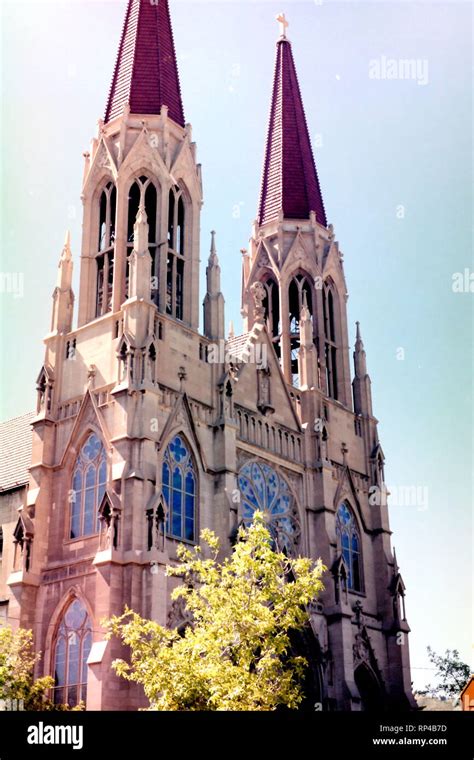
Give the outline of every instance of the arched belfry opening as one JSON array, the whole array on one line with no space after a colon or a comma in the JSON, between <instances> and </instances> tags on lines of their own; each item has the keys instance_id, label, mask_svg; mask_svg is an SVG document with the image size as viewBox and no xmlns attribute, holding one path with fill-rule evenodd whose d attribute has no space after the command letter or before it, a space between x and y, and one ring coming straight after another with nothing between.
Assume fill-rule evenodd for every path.
<instances>
[{"instance_id":1,"label":"arched belfry opening","mask_svg":"<svg viewBox=\"0 0 474 760\"><path fill-rule=\"evenodd\" d=\"M167 257L166 268L166 290L165 313L182 322L184 313L184 282L186 249L185 226L185 202L182 188L177 185L170 189L168 203Z\"/></svg>"},{"instance_id":2,"label":"arched belfry opening","mask_svg":"<svg viewBox=\"0 0 474 760\"><path fill-rule=\"evenodd\" d=\"M159 308L159 273L160 265L158 253L158 222L157 218L158 196L157 189L153 181L147 175L142 175L131 184L128 196L127 235L127 259L125 281L125 297L128 298L129 292L130 268L130 259L134 246L134 228L140 204L144 207L149 228L148 235L148 249L152 260L151 273L152 277L151 286L151 298Z\"/></svg>"},{"instance_id":3,"label":"arched belfry opening","mask_svg":"<svg viewBox=\"0 0 474 760\"><path fill-rule=\"evenodd\" d=\"M264 311L264 317L268 332L274 345L277 356L281 357L281 347L280 343L281 339L280 301L278 285L274 278L270 276L263 283L265 290L265 297L262 304Z\"/></svg>"},{"instance_id":4,"label":"arched belfry opening","mask_svg":"<svg viewBox=\"0 0 474 760\"><path fill-rule=\"evenodd\" d=\"M99 200L98 217L98 234L97 249L95 257L96 267L96 281L95 318L112 311L112 299L114 276L115 242L116 204L117 197L115 184L110 180L102 190Z\"/></svg>"},{"instance_id":5,"label":"arched belfry opening","mask_svg":"<svg viewBox=\"0 0 474 760\"><path fill-rule=\"evenodd\" d=\"M301 345L301 335L300 324L303 307L306 307L312 320L313 318L313 290L307 275L300 273L291 278L288 290L288 297L289 313L288 320L290 355L291 381L295 387L299 387L300 383L298 361L299 350Z\"/></svg>"},{"instance_id":6,"label":"arched belfry opening","mask_svg":"<svg viewBox=\"0 0 474 760\"><path fill-rule=\"evenodd\" d=\"M324 283L323 290L323 309L325 348L326 380L327 392L330 397L337 400L339 396L338 387L338 383L339 339L338 334L339 326L337 320L337 299L334 284L330 279Z\"/></svg>"}]
</instances>

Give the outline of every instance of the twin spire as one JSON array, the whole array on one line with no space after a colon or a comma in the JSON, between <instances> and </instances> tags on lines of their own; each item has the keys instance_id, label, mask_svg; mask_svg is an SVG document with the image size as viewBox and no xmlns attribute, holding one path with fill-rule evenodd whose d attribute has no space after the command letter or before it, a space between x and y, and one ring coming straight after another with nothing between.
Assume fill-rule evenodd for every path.
<instances>
[{"instance_id":1,"label":"twin spire","mask_svg":"<svg viewBox=\"0 0 474 760\"><path fill-rule=\"evenodd\" d=\"M316 168L290 42L286 36L287 21L283 13L276 18L280 25L280 37L277 42L276 61L267 141L264 162L258 217L258 221L261 225L278 219L282 213L283 218L300 219L309 219L311 211L315 212L317 222L327 227L327 221Z\"/></svg>"},{"instance_id":2,"label":"twin spire","mask_svg":"<svg viewBox=\"0 0 474 760\"><path fill-rule=\"evenodd\" d=\"M131 114L159 114L163 105L168 106L168 116L181 126L185 127L185 122L171 22L168 4L168 0L129 0L111 86L105 112L106 123L123 114L124 106L129 105Z\"/></svg>"},{"instance_id":3,"label":"twin spire","mask_svg":"<svg viewBox=\"0 0 474 760\"><path fill-rule=\"evenodd\" d=\"M286 36L288 23L283 13L276 18L280 25L280 37L277 43L275 72L258 216L259 225L281 218L309 219L312 211L321 225L328 226L290 42ZM163 105L168 106L168 116L180 126L185 126L184 115L168 0L129 0L105 115L105 123L120 116L128 104L132 114L159 114Z\"/></svg>"}]
</instances>

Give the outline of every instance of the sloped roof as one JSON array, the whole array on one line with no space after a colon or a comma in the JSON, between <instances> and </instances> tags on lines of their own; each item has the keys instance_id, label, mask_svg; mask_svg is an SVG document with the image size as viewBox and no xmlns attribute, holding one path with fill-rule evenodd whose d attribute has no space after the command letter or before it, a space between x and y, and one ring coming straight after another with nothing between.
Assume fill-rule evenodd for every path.
<instances>
[{"instance_id":1,"label":"sloped roof","mask_svg":"<svg viewBox=\"0 0 474 760\"><path fill-rule=\"evenodd\" d=\"M258 218L260 225L277 219L282 211L284 218L301 219L309 219L311 210L315 212L317 221L324 226L328 226L316 168L290 42L284 37L277 42L276 62L269 124L264 162Z\"/></svg>"},{"instance_id":2,"label":"sloped roof","mask_svg":"<svg viewBox=\"0 0 474 760\"><path fill-rule=\"evenodd\" d=\"M122 114L125 104L129 103L132 114L160 114L162 104L168 106L170 118L184 128L185 123L168 1L164 0L154 3L149 0L129 0L111 86L105 113L105 122L108 122Z\"/></svg>"},{"instance_id":3,"label":"sloped roof","mask_svg":"<svg viewBox=\"0 0 474 760\"><path fill-rule=\"evenodd\" d=\"M32 441L31 422L35 416L34 411L0 423L0 492L9 490L26 485L28 481L28 469L31 463Z\"/></svg>"},{"instance_id":4,"label":"sloped roof","mask_svg":"<svg viewBox=\"0 0 474 760\"><path fill-rule=\"evenodd\" d=\"M245 349L247 348L250 340L251 333L249 332L241 335L228 338L226 348L229 355L239 361L242 360L244 353L246 353Z\"/></svg>"}]
</instances>

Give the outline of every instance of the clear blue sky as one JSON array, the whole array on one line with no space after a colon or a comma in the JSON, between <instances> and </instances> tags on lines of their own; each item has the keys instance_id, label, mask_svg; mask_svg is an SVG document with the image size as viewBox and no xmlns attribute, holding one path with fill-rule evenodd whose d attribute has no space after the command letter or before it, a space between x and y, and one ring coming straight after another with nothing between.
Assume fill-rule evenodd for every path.
<instances>
[{"instance_id":1,"label":"clear blue sky","mask_svg":"<svg viewBox=\"0 0 474 760\"><path fill-rule=\"evenodd\" d=\"M258 2L189 2L170 0L186 117L192 123L203 168L205 203L202 218L202 261L207 257L210 229L217 229L227 318L240 325L240 248L245 247L256 211L273 69L277 12L286 13L328 216L344 253L351 324L360 319L373 385L374 407L387 460L387 480L392 490L413 486L428 494L428 505L391 506L393 539L406 584L414 682L422 686L431 676L424 652L428 643L438 650L457 647L468 662L472 653L472 293L452 293L452 274L472 266L472 7L470 3ZM2 418L33 409L34 383L43 358L42 338L49 328L51 299L64 232L71 228L77 283L81 222L80 190L84 152L103 112L125 10L126 2L13 2L2 5L2 271L24 274L24 297L2 292ZM427 83L401 79L374 79L369 76L371 62L384 59L418 60Z\"/></svg>"}]
</instances>

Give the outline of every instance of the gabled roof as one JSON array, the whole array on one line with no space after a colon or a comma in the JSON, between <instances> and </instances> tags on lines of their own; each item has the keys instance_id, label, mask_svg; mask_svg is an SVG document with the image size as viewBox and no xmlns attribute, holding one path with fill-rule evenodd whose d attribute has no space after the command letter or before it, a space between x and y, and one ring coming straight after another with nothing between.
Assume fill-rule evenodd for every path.
<instances>
[{"instance_id":1,"label":"gabled roof","mask_svg":"<svg viewBox=\"0 0 474 760\"><path fill-rule=\"evenodd\" d=\"M161 0L155 3L148 0L129 0L111 86L105 113L105 122L108 122L122 114L125 105L129 103L131 114L159 114L163 105L168 106L169 117L184 128L185 123L169 9L167 0Z\"/></svg>"},{"instance_id":2,"label":"gabled roof","mask_svg":"<svg viewBox=\"0 0 474 760\"><path fill-rule=\"evenodd\" d=\"M315 212L317 221L327 227L327 221L316 168L290 42L284 37L278 41L271 108L264 163L258 219L260 225L278 218L281 211L284 218L301 219L309 219L311 210Z\"/></svg>"},{"instance_id":3,"label":"gabled roof","mask_svg":"<svg viewBox=\"0 0 474 760\"><path fill-rule=\"evenodd\" d=\"M33 411L0 423L0 492L14 489L27 485L29 480L28 469L31 463L32 443L32 437L31 422L36 415Z\"/></svg>"}]
</instances>

